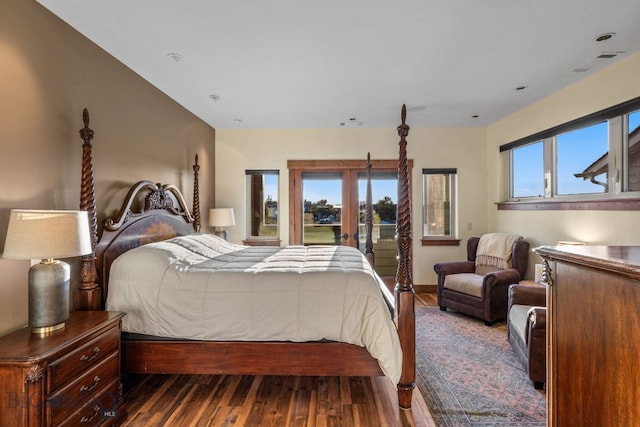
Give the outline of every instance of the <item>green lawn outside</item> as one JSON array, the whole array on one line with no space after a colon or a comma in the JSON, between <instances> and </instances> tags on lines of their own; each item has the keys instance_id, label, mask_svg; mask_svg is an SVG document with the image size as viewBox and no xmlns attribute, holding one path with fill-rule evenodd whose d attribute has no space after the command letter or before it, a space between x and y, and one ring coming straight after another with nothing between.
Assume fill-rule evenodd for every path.
<instances>
[{"instance_id":1,"label":"green lawn outside","mask_svg":"<svg viewBox=\"0 0 640 427\"><path fill-rule=\"evenodd\" d=\"M387 225L380 228L380 238L374 242L374 247L376 271L382 276L395 276L397 265L397 250L394 236L395 232L395 225ZM304 226L304 241L305 245L336 245L336 233L340 239L341 228L339 224L333 225L328 225L308 224Z\"/></svg>"}]
</instances>

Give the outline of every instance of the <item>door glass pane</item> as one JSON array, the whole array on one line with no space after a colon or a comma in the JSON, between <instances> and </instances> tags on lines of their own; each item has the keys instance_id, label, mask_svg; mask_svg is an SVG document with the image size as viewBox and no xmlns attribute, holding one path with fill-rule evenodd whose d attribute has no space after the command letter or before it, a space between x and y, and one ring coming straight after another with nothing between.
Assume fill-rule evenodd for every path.
<instances>
[{"instance_id":1,"label":"door glass pane","mask_svg":"<svg viewBox=\"0 0 640 427\"><path fill-rule=\"evenodd\" d=\"M326 174L303 174L302 179L303 219L303 245L342 245L341 233L342 193L342 179L340 175Z\"/></svg>"},{"instance_id":2,"label":"door glass pane","mask_svg":"<svg viewBox=\"0 0 640 427\"><path fill-rule=\"evenodd\" d=\"M627 157L628 161L627 165L628 169L628 191L640 191L640 114L639 110L628 115L628 153Z\"/></svg>"},{"instance_id":3,"label":"door glass pane","mask_svg":"<svg viewBox=\"0 0 640 427\"><path fill-rule=\"evenodd\" d=\"M606 121L600 123L558 135L556 139L557 165L557 194L562 195L594 193L607 193L608 155L608 125Z\"/></svg>"},{"instance_id":4,"label":"door glass pane","mask_svg":"<svg viewBox=\"0 0 640 427\"><path fill-rule=\"evenodd\" d=\"M397 269L397 246L395 241L397 206L397 174L391 173L371 173L371 179L373 214L373 228L372 232L373 242L373 249L375 257L375 270L381 276L395 276ZM366 174L360 174L358 178L359 223L358 232L358 248L365 253L366 235L365 221L366 215L366 197L367 185Z\"/></svg>"}]
</instances>

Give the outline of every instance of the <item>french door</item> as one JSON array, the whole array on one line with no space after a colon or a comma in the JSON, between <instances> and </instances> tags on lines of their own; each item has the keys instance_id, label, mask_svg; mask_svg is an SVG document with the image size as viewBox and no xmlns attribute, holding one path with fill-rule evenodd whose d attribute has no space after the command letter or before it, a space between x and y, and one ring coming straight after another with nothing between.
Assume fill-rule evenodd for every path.
<instances>
[{"instance_id":1,"label":"french door","mask_svg":"<svg viewBox=\"0 0 640 427\"><path fill-rule=\"evenodd\" d=\"M350 160L297 160L288 162L290 206L289 225L290 244L314 245L318 244L345 245L359 248L364 252L365 238L364 214L366 191L366 161ZM371 176L374 211L374 252L376 252L376 269L380 275L395 276L397 248L394 241L397 197L397 160L372 160Z\"/></svg>"}]
</instances>

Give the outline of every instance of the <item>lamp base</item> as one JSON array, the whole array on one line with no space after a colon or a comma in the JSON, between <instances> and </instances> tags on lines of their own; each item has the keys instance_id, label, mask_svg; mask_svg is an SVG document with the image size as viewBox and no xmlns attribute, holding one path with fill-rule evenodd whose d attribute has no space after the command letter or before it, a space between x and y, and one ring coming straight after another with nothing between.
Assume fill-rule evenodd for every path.
<instances>
[{"instance_id":1,"label":"lamp base","mask_svg":"<svg viewBox=\"0 0 640 427\"><path fill-rule=\"evenodd\" d=\"M64 328L65 322L69 317L69 296L70 268L68 264L62 261L44 260L42 262L31 267L29 271L29 325L33 333L47 333Z\"/></svg>"},{"instance_id":2,"label":"lamp base","mask_svg":"<svg viewBox=\"0 0 640 427\"><path fill-rule=\"evenodd\" d=\"M54 332L62 329L66 326L66 322L62 322L58 324L50 326L40 327L32 327L30 331L34 334L43 335L47 335Z\"/></svg>"},{"instance_id":3,"label":"lamp base","mask_svg":"<svg viewBox=\"0 0 640 427\"><path fill-rule=\"evenodd\" d=\"M227 230L221 227L215 227L214 230L213 234L219 237L225 239L223 240L228 240L228 235Z\"/></svg>"}]
</instances>

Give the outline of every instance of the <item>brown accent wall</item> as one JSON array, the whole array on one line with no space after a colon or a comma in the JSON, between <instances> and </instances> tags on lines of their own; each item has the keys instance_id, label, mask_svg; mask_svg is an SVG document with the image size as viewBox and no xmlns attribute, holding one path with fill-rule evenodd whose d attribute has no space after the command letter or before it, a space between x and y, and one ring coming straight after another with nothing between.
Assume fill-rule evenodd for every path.
<instances>
[{"instance_id":1,"label":"brown accent wall","mask_svg":"<svg viewBox=\"0 0 640 427\"><path fill-rule=\"evenodd\" d=\"M215 130L182 107L33 0L1 0L0 5L0 253L3 249L10 208L57 209L77 209L79 204L82 146L78 131L82 126L82 109L87 107L91 116L90 127L95 131L93 158L98 221L115 212L128 187L138 180L146 179L156 182L177 184L185 194L188 203L192 203L193 161L195 154L199 154L200 172L200 202L204 210L214 205L214 154ZM27 323L27 272L30 262L0 259L0 336ZM77 262L72 262L72 278L76 277Z\"/></svg>"}]
</instances>

